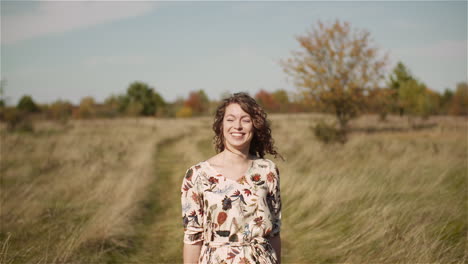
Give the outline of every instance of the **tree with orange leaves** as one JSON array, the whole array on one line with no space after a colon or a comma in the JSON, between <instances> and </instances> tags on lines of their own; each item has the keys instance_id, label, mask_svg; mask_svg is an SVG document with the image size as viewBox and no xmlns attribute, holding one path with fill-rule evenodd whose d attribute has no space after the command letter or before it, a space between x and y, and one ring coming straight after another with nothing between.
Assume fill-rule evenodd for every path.
<instances>
[{"instance_id":1,"label":"tree with orange leaves","mask_svg":"<svg viewBox=\"0 0 468 264\"><path fill-rule=\"evenodd\" d=\"M198 91L194 91L190 92L189 96L185 102L184 103L184 107L188 107L192 110L194 115L202 115L208 113L209 107L209 100L204 90L200 90Z\"/></svg>"},{"instance_id":2,"label":"tree with orange leaves","mask_svg":"<svg viewBox=\"0 0 468 264\"><path fill-rule=\"evenodd\" d=\"M348 121L357 116L366 102L366 96L370 90L377 89L380 82L384 77L384 67L388 61L387 56L379 56L377 48L373 46L369 31L363 30L352 30L348 22L337 22L327 25L321 22L309 32L296 38L301 46L301 50L292 52L292 57L280 62L284 70L293 80L297 87L314 100L323 105L335 114L342 131L346 131Z\"/></svg>"},{"instance_id":3,"label":"tree with orange leaves","mask_svg":"<svg viewBox=\"0 0 468 264\"><path fill-rule=\"evenodd\" d=\"M262 89L255 95L256 102L257 101L266 111L271 112L275 112L279 111L280 106L278 102L275 99L272 94Z\"/></svg>"}]
</instances>

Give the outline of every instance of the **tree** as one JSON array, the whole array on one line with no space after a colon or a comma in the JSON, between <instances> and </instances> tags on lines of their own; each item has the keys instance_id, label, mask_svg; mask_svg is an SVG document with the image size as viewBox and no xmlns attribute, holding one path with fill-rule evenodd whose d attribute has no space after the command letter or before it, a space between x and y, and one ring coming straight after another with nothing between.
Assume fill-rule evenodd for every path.
<instances>
[{"instance_id":1,"label":"tree","mask_svg":"<svg viewBox=\"0 0 468 264\"><path fill-rule=\"evenodd\" d=\"M466 82L462 82L457 84L457 87L452 99L451 110L450 108L450 113L456 115L468 115L468 85Z\"/></svg>"},{"instance_id":2,"label":"tree","mask_svg":"<svg viewBox=\"0 0 468 264\"><path fill-rule=\"evenodd\" d=\"M112 95L106 98L104 102L104 104L108 109L110 116L116 116L119 114L123 114L126 110L127 107L129 103L129 98L125 95L120 94L118 95Z\"/></svg>"},{"instance_id":3,"label":"tree","mask_svg":"<svg viewBox=\"0 0 468 264\"><path fill-rule=\"evenodd\" d=\"M5 79L1 79L0 82L0 108L5 107L6 103L5 102L4 96L5 88L7 84L7 80Z\"/></svg>"},{"instance_id":4,"label":"tree","mask_svg":"<svg viewBox=\"0 0 468 264\"><path fill-rule=\"evenodd\" d=\"M279 109L279 104L275 99L272 94L262 89L255 95L256 102L257 101L266 111L271 112L277 112Z\"/></svg>"},{"instance_id":5,"label":"tree","mask_svg":"<svg viewBox=\"0 0 468 264\"><path fill-rule=\"evenodd\" d=\"M394 98L397 98L393 89L389 88L382 88L380 89L375 89L369 92L368 97L367 95L368 101L367 105L369 111L374 113L378 113L379 117L381 121L385 121L388 113L392 110L393 105L394 101Z\"/></svg>"},{"instance_id":6,"label":"tree","mask_svg":"<svg viewBox=\"0 0 468 264\"><path fill-rule=\"evenodd\" d=\"M54 120L58 120L64 122L68 120L72 113L73 106L70 102L61 100L57 100L49 105L47 113L48 118L50 118Z\"/></svg>"},{"instance_id":7,"label":"tree","mask_svg":"<svg viewBox=\"0 0 468 264\"><path fill-rule=\"evenodd\" d=\"M313 28L312 31L296 38L300 44L302 49L293 53L291 58L281 62L285 72L292 77L296 86L301 90L305 90L311 98L323 104L336 115L341 130L346 131L348 121L356 116L365 104L365 96L369 91L378 87L380 82L384 76L383 71L387 61L387 56L379 57L377 48L372 46L370 33L364 30L352 30L348 22L341 23L338 19L335 23L327 25L319 21L318 26Z\"/></svg>"},{"instance_id":8,"label":"tree","mask_svg":"<svg viewBox=\"0 0 468 264\"><path fill-rule=\"evenodd\" d=\"M183 107L179 109L176 113L176 117L179 118L183 118L192 117L193 115L193 110L188 106L183 106Z\"/></svg>"},{"instance_id":9,"label":"tree","mask_svg":"<svg viewBox=\"0 0 468 264\"><path fill-rule=\"evenodd\" d=\"M73 113L74 117L76 118L80 118L84 119L88 118L92 118L96 116L96 104L94 98L90 96L85 96L87 97L82 98L80 102L79 106L76 112Z\"/></svg>"},{"instance_id":10,"label":"tree","mask_svg":"<svg viewBox=\"0 0 468 264\"><path fill-rule=\"evenodd\" d=\"M126 106L132 105L132 112L136 110L135 105L141 105L142 107L139 114L147 116L151 116L155 114L158 110L158 108L163 108L165 105L163 98L150 87L145 83L136 81L136 82L131 83L127 90L127 96L128 100Z\"/></svg>"},{"instance_id":11,"label":"tree","mask_svg":"<svg viewBox=\"0 0 468 264\"><path fill-rule=\"evenodd\" d=\"M30 113L39 112L40 110L36 103L34 101L31 96L27 95L23 95L25 96L22 96L17 105L17 108L27 113Z\"/></svg>"},{"instance_id":12,"label":"tree","mask_svg":"<svg viewBox=\"0 0 468 264\"><path fill-rule=\"evenodd\" d=\"M440 107L443 114L448 114L451 106L453 95L454 94L453 91L448 88L446 88L443 93L441 97Z\"/></svg>"},{"instance_id":13,"label":"tree","mask_svg":"<svg viewBox=\"0 0 468 264\"><path fill-rule=\"evenodd\" d=\"M440 102L440 98L439 94L435 92L428 88L425 84L420 82L415 79L410 80L402 83L398 91L398 98L400 105L404 110L404 112L410 116L420 116L426 118L434 114L438 113L439 109Z\"/></svg>"},{"instance_id":14,"label":"tree","mask_svg":"<svg viewBox=\"0 0 468 264\"><path fill-rule=\"evenodd\" d=\"M206 94L203 90L198 90L200 91L196 91L190 92L188 99L184 102L184 106L188 107L192 110L192 114L195 115L200 115L208 113L209 107L209 100Z\"/></svg>"},{"instance_id":15,"label":"tree","mask_svg":"<svg viewBox=\"0 0 468 264\"><path fill-rule=\"evenodd\" d=\"M285 90L280 89L272 93L272 96L277 103L279 104L279 108L278 111L281 112L288 112L289 110L289 106L290 102L288 94Z\"/></svg>"},{"instance_id":16,"label":"tree","mask_svg":"<svg viewBox=\"0 0 468 264\"><path fill-rule=\"evenodd\" d=\"M398 62L398 63L393 70L389 77L389 79L387 82L389 88L393 90L392 96L393 102L391 106L392 112L398 112L401 117L404 113L404 108L401 101L399 97L399 91L402 86L407 82L415 81L415 79L412 75L409 70L402 62Z\"/></svg>"}]
</instances>

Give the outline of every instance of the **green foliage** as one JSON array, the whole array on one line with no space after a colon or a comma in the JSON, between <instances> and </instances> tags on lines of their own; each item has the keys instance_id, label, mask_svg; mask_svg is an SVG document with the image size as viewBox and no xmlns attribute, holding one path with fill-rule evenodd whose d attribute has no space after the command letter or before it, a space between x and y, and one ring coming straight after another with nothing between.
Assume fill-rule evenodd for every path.
<instances>
[{"instance_id":1,"label":"green foliage","mask_svg":"<svg viewBox=\"0 0 468 264\"><path fill-rule=\"evenodd\" d=\"M393 70L392 74L389 77L388 86L393 89L397 91L398 91L402 84L409 81L414 80L414 78L407 67L401 62L398 62L398 63Z\"/></svg>"},{"instance_id":2,"label":"green foliage","mask_svg":"<svg viewBox=\"0 0 468 264\"><path fill-rule=\"evenodd\" d=\"M420 116L426 118L431 115L439 113L440 109L440 103L441 99L439 94L427 88L425 84L419 81L414 77L403 63L399 62L393 71L389 78L388 85L394 92L392 96L391 111L400 113L400 115L406 114L412 116Z\"/></svg>"},{"instance_id":3,"label":"green foliage","mask_svg":"<svg viewBox=\"0 0 468 264\"><path fill-rule=\"evenodd\" d=\"M405 109L401 100L399 96L400 89L406 82L415 81L415 79L409 70L402 62L398 62L398 63L393 70L388 79L387 83L388 87L394 91L392 98L392 103L390 107L392 112L396 112L402 115L405 113Z\"/></svg>"},{"instance_id":4,"label":"green foliage","mask_svg":"<svg viewBox=\"0 0 468 264\"><path fill-rule=\"evenodd\" d=\"M4 93L7 82L6 79L1 79L0 82L0 108L3 107L7 106L6 105L4 98Z\"/></svg>"},{"instance_id":5,"label":"green foliage","mask_svg":"<svg viewBox=\"0 0 468 264\"><path fill-rule=\"evenodd\" d=\"M27 95L23 95L25 96L22 96L17 105L17 108L20 110L28 113L39 112L40 110L39 108L33 100L31 96Z\"/></svg>"},{"instance_id":6,"label":"green foliage","mask_svg":"<svg viewBox=\"0 0 468 264\"><path fill-rule=\"evenodd\" d=\"M405 109L405 113L415 116L428 117L429 115L437 113L439 108L439 96L424 85L416 80L413 79L403 83L402 84L399 89L398 95L399 97L400 105Z\"/></svg>"},{"instance_id":7,"label":"green foliage","mask_svg":"<svg viewBox=\"0 0 468 264\"><path fill-rule=\"evenodd\" d=\"M450 111L451 114L458 115L468 115L468 86L467 82L457 83L457 87L452 99L452 103Z\"/></svg>"},{"instance_id":8,"label":"green foliage","mask_svg":"<svg viewBox=\"0 0 468 264\"><path fill-rule=\"evenodd\" d=\"M105 99L104 104L104 105L106 109L106 116L111 117L115 117L125 112L125 109L128 104L128 99L126 96L122 95L112 95Z\"/></svg>"},{"instance_id":9,"label":"green foliage","mask_svg":"<svg viewBox=\"0 0 468 264\"><path fill-rule=\"evenodd\" d=\"M137 101L131 101L127 106L125 112L126 115L131 116L137 116L141 115L142 111L143 111L144 107L142 103Z\"/></svg>"},{"instance_id":10,"label":"green foliage","mask_svg":"<svg viewBox=\"0 0 468 264\"><path fill-rule=\"evenodd\" d=\"M440 101L440 113L444 114L448 114L451 106L452 100L454 94L453 91L448 88L446 88L441 96Z\"/></svg>"},{"instance_id":11,"label":"green foliage","mask_svg":"<svg viewBox=\"0 0 468 264\"><path fill-rule=\"evenodd\" d=\"M135 81L128 87L125 102L127 107L131 104L133 108L137 104L141 104L142 108L139 113L139 114L147 116L155 115L158 109L165 107L165 103L163 99L159 94L155 92L153 88L149 87L146 83Z\"/></svg>"}]
</instances>

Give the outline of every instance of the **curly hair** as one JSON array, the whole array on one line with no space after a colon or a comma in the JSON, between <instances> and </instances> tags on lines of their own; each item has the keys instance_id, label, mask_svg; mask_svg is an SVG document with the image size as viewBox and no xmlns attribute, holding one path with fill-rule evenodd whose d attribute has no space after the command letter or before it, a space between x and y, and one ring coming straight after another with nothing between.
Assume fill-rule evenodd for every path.
<instances>
[{"instance_id":1,"label":"curly hair","mask_svg":"<svg viewBox=\"0 0 468 264\"><path fill-rule=\"evenodd\" d=\"M225 149L223 130L223 121L226 109L228 105L235 103L241 107L243 111L250 115L252 119L254 132L250 146L249 153L258 157L263 158L267 152L276 158L279 157L283 158L276 150L274 146L274 141L271 134L270 124L267 118L267 114L260 105L258 105L256 101L246 93L241 92L239 93L235 93L229 97L224 99L217 108L212 128L215 133L213 140L216 152L219 153Z\"/></svg>"}]
</instances>

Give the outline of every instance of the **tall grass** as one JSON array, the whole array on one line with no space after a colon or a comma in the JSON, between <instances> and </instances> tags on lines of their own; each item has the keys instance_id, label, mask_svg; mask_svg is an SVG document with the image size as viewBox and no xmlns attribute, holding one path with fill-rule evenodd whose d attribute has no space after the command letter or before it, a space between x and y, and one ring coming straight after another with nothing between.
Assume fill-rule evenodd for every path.
<instances>
[{"instance_id":1,"label":"tall grass","mask_svg":"<svg viewBox=\"0 0 468 264\"><path fill-rule=\"evenodd\" d=\"M449 119L431 120L439 125L415 131L405 126L404 122L395 118L387 124L377 124L373 117L365 117L354 123L354 127L374 127L373 133L353 133L345 146L324 146L311 137L310 128L315 121L305 115L294 118L274 118L276 141L287 156L287 162L279 165L282 171L282 193L284 201L284 261L297 263L463 263L467 258L466 243L467 233L466 214L467 148L466 119ZM396 122L403 132L386 132L385 126L395 126Z\"/></svg>"},{"instance_id":2,"label":"tall grass","mask_svg":"<svg viewBox=\"0 0 468 264\"><path fill-rule=\"evenodd\" d=\"M188 167L214 154L211 144L211 118L179 119L131 119L72 121L65 126L38 122L33 133L8 133L1 129L0 248L0 263L181 263L182 227L180 219L180 185L183 174ZM352 122L349 140L345 145L323 145L315 139L312 129L319 120L333 120L331 116L316 114L271 115L273 133L278 149L287 161L275 160L280 169L283 206L283 263L463 263L467 261L467 195L467 119L438 117L412 127L405 118L393 117L383 123L375 116L366 116Z\"/></svg>"},{"instance_id":3,"label":"tall grass","mask_svg":"<svg viewBox=\"0 0 468 264\"><path fill-rule=\"evenodd\" d=\"M116 120L76 121L67 130L61 127L45 126L32 134L13 134L2 132L2 156L1 163L2 181L1 198L2 210L0 218L2 224L1 239L7 244L9 253L2 256L2 263L48 263L81 261L92 262L98 260L109 251L133 246L128 239L135 233L133 219L139 212L138 203L146 197L148 184L155 180L152 159L155 144L175 134L182 133L184 129L179 129L180 123L171 126L161 125L153 120Z\"/></svg>"}]
</instances>

